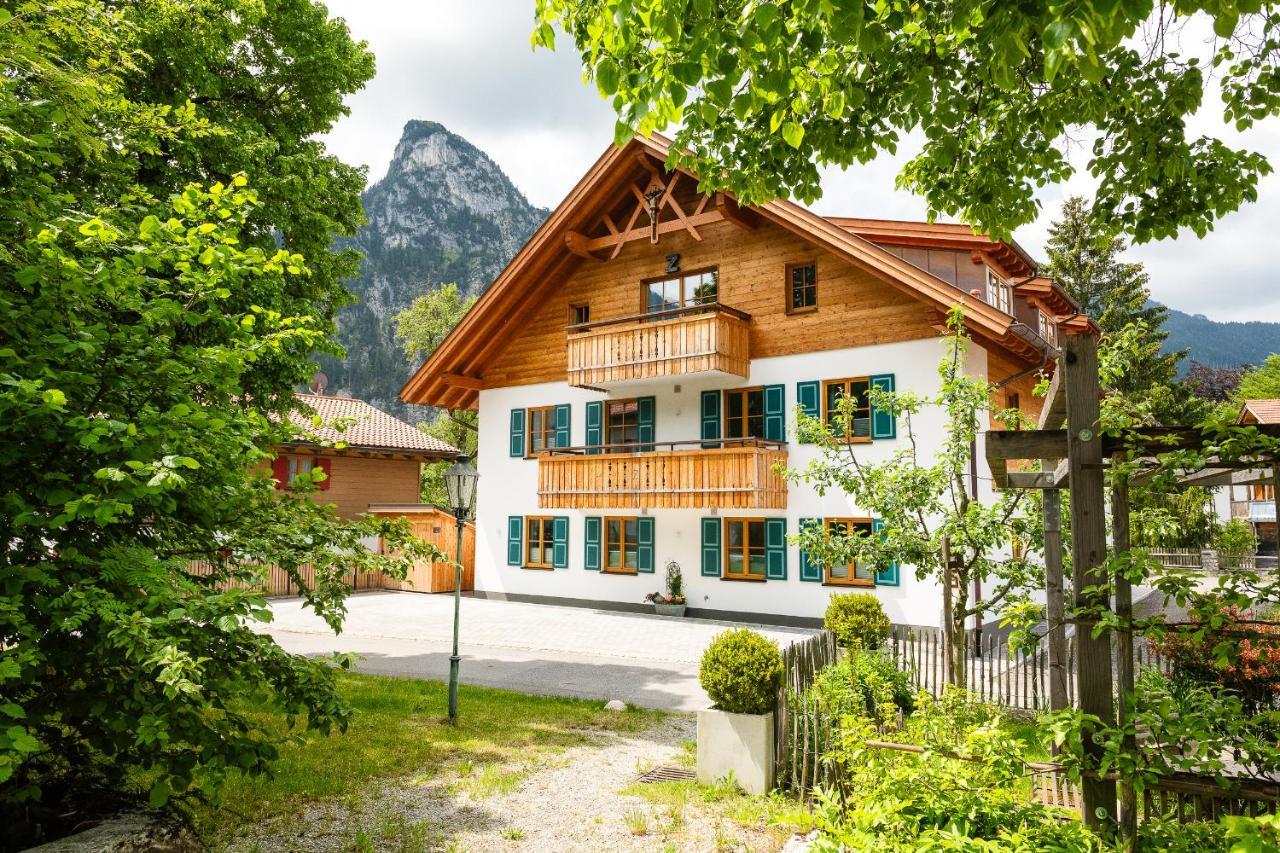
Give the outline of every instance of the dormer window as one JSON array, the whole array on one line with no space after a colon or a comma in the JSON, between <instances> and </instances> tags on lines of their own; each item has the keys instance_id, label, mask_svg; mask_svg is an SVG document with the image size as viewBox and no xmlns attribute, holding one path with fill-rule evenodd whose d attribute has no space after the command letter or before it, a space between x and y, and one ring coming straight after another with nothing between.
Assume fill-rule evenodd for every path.
<instances>
[{"instance_id":1,"label":"dormer window","mask_svg":"<svg viewBox=\"0 0 1280 853\"><path fill-rule=\"evenodd\" d=\"M1038 329L1039 335L1043 340L1052 345L1057 345L1057 328L1054 320L1043 312L1037 309Z\"/></svg>"},{"instance_id":2,"label":"dormer window","mask_svg":"<svg viewBox=\"0 0 1280 853\"><path fill-rule=\"evenodd\" d=\"M988 303L1007 314L1013 315L1013 286L998 276L992 271L988 269Z\"/></svg>"}]
</instances>

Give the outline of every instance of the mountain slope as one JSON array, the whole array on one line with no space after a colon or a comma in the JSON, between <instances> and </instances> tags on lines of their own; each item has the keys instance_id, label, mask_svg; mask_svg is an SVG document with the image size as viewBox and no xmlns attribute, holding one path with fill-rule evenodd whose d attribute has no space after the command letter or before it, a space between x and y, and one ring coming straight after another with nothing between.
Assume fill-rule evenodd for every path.
<instances>
[{"instance_id":1,"label":"mountain slope","mask_svg":"<svg viewBox=\"0 0 1280 853\"><path fill-rule=\"evenodd\" d=\"M444 283L455 282L465 294L479 293L490 283L550 212L532 206L489 156L435 122L411 121L406 124L385 177L366 190L362 198L369 223L348 244L363 252L359 278L347 284L360 301L344 309L339 318L339 338L348 353L342 364L327 359L323 367L329 375L331 392L348 393L401 416L421 417L423 413L399 402L396 395L412 371L394 334L394 317L419 295Z\"/></svg>"},{"instance_id":2,"label":"mountain slope","mask_svg":"<svg viewBox=\"0 0 1280 853\"><path fill-rule=\"evenodd\" d=\"M1170 308L1165 328L1170 333L1163 349L1167 351L1190 349L1190 354L1182 363L1184 373L1192 360L1216 367L1232 367L1244 364L1258 364L1269 354L1280 351L1280 323L1254 321L1245 323L1213 321L1202 315L1192 315Z\"/></svg>"}]
</instances>

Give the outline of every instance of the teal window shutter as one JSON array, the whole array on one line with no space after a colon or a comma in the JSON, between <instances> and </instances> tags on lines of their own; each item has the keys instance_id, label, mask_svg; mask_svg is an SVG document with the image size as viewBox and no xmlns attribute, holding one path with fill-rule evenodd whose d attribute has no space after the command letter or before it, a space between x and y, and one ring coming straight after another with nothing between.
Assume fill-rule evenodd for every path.
<instances>
[{"instance_id":1,"label":"teal window shutter","mask_svg":"<svg viewBox=\"0 0 1280 853\"><path fill-rule=\"evenodd\" d=\"M871 414L873 439L889 439L896 438L896 417L890 412L877 409L873 406ZM869 377L871 387L890 392L895 391L895 379L894 374L882 374Z\"/></svg>"},{"instance_id":2,"label":"teal window shutter","mask_svg":"<svg viewBox=\"0 0 1280 853\"><path fill-rule=\"evenodd\" d=\"M806 548L800 550L800 580L810 582L823 582L822 566L812 560ZM815 518L801 518L798 523L802 533L821 529L822 520Z\"/></svg>"},{"instance_id":3,"label":"teal window shutter","mask_svg":"<svg viewBox=\"0 0 1280 853\"><path fill-rule=\"evenodd\" d=\"M636 519L637 539L637 571L641 573L654 573L654 533L655 521L653 517L641 516Z\"/></svg>"},{"instance_id":4,"label":"teal window shutter","mask_svg":"<svg viewBox=\"0 0 1280 853\"><path fill-rule=\"evenodd\" d=\"M884 569L877 571L875 580L878 585L891 586L899 586L899 570L898 563L890 561ZM881 519L873 519L872 524L872 529L873 533L879 533L883 527L883 523Z\"/></svg>"},{"instance_id":5,"label":"teal window shutter","mask_svg":"<svg viewBox=\"0 0 1280 853\"><path fill-rule=\"evenodd\" d=\"M603 401L594 401L586 403L586 436L585 445L596 448L603 444ZM588 453L600 453L599 449L587 450Z\"/></svg>"},{"instance_id":6,"label":"teal window shutter","mask_svg":"<svg viewBox=\"0 0 1280 853\"><path fill-rule=\"evenodd\" d=\"M821 383L817 381L797 382L797 402L804 414L812 418L821 418ZM805 440L801 443L810 443Z\"/></svg>"},{"instance_id":7,"label":"teal window shutter","mask_svg":"<svg viewBox=\"0 0 1280 853\"><path fill-rule=\"evenodd\" d=\"M557 516L552 519L553 535L552 566L557 569L568 568L568 560L569 520L567 516Z\"/></svg>"},{"instance_id":8,"label":"teal window shutter","mask_svg":"<svg viewBox=\"0 0 1280 853\"><path fill-rule=\"evenodd\" d=\"M655 400L653 396L637 398L637 428L638 442L642 445L653 442L655 433ZM649 446L641 446L636 450L645 451L651 451L655 448L650 443Z\"/></svg>"},{"instance_id":9,"label":"teal window shutter","mask_svg":"<svg viewBox=\"0 0 1280 853\"><path fill-rule=\"evenodd\" d=\"M571 446L571 406L567 404L560 404L555 407L555 445L559 448Z\"/></svg>"},{"instance_id":10,"label":"teal window shutter","mask_svg":"<svg viewBox=\"0 0 1280 853\"><path fill-rule=\"evenodd\" d=\"M599 571L601 567L601 538L602 518L589 516L584 519L584 568L588 570Z\"/></svg>"},{"instance_id":11,"label":"teal window shutter","mask_svg":"<svg viewBox=\"0 0 1280 853\"><path fill-rule=\"evenodd\" d=\"M786 523L786 518L770 518L765 520L766 568L766 578L770 580L787 580Z\"/></svg>"},{"instance_id":12,"label":"teal window shutter","mask_svg":"<svg viewBox=\"0 0 1280 853\"><path fill-rule=\"evenodd\" d=\"M721 553L721 520L717 517L704 517L701 521L701 575L720 577L722 564Z\"/></svg>"},{"instance_id":13,"label":"teal window shutter","mask_svg":"<svg viewBox=\"0 0 1280 853\"><path fill-rule=\"evenodd\" d=\"M523 457L525 453L525 425L526 411L522 409L512 409L510 413L510 442L509 453L511 457Z\"/></svg>"},{"instance_id":14,"label":"teal window shutter","mask_svg":"<svg viewBox=\"0 0 1280 853\"><path fill-rule=\"evenodd\" d=\"M719 446L708 441L721 438L721 392L714 390L706 390L701 393L701 437L705 443L701 446L705 449L712 449Z\"/></svg>"},{"instance_id":15,"label":"teal window shutter","mask_svg":"<svg viewBox=\"0 0 1280 853\"><path fill-rule=\"evenodd\" d=\"M508 542L507 561L508 565L519 566L523 564L523 543L524 519L520 516L511 516L508 520Z\"/></svg>"},{"instance_id":16,"label":"teal window shutter","mask_svg":"<svg viewBox=\"0 0 1280 853\"><path fill-rule=\"evenodd\" d=\"M785 441L785 385L778 384L764 387L764 436L767 440L778 441Z\"/></svg>"}]
</instances>

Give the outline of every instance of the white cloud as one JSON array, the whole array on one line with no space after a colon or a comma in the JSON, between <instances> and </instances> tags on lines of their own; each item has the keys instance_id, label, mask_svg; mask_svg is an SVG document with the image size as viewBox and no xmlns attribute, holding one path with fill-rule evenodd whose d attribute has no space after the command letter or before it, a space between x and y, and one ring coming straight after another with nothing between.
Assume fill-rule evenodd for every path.
<instances>
[{"instance_id":1,"label":"white cloud","mask_svg":"<svg viewBox=\"0 0 1280 853\"><path fill-rule=\"evenodd\" d=\"M577 54L566 40L556 53L530 49L533 0L329 0L331 13L346 19L355 37L367 40L379 61L376 78L348 101L352 111L325 139L332 150L345 160L366 165L373 181L384 172L406 120L436 120L489 154L534 204L553 208L606 147L612 136L613 113L592 87L583 85ZM1130 257L1147 265L1155 297L1178 309L1222 320L1280 320L1280 277L1273 262L1276 222L1280 215L1280 176L1272 175L1261 183L1258 202L1225 218L1203 241L1191 234L1131 249ZM894 188L895 174L912 152L905 145L900 154L845 171L829 170L824 174L825 197L814 207L819 213L888 218L922 218L924 202ZM1045 209L1040 219L1017 234L1020 243L1040 258L1047 229L1065 195L1091 192L1090 177L1079 174L1067 187L1047 188L1040 196ZM1280 162L1280 122L1239 135L1208 116L1193 121L1193 132L1221 134L1229 143L1246 145ZM1193 46L1202 35L1189 29L1181 39ZM1211 109L1217 99L1209 92L1205 101Z\"/></svg>"}]
</instances>

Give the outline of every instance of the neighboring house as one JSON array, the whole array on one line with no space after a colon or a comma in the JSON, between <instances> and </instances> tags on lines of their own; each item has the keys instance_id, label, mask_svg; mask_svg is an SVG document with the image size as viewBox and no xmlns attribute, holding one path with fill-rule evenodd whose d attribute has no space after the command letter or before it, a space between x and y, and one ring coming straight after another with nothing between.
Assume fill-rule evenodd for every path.
<instances>
[{"instance_id":1,"label":"neighboring house","mask_svg":"<svg viewBox=\"0 0 1280 853\"><path fill-rule=\"evenodd\" d=\"M335 504L339 515L347 519L367 512L372 505L395 504L418 504L420 496L420 468L422 464L455 458L460 451L446 443L358 399L307 394L300 394L297 399L313 409L323 425L315 427L308 412L295 412L290 416L294 424L314 437L316 441L298 441L279 446L278 453L272 464L272 475L281 489L297 475L318 468L326 472L326 478L317 484L316 500ZM327 445L332 442L342 442L346 445L339 450ZM345 424L345 429L338 429L333 424Z\"/></svg>"},{"instance_id":2,"label":"neighboring house","mask_svg":"<svg viewBox=\"0 0 1280 853\"><path fill-rule=\"evenodd\" d=\"M1278 554L1277 541L1277 508L1274 482L1253 482L1246 484L1233 484L1229 486L1231 517L1243 519L1251 523L1258 541L1258 554L1272 556ZM1254 424L1267 425L1280 424L1280 399L1247 400L1242 407L1238 423L1244 425ZM1241 472L1237 479L1269 480L1274 478L1266 476L1270 472Z\"/></svg>"},{"instance_id":3,"label":"neighboring house","mask_svg":"<svg viewBox=\"0 0 1280 853\"><path fill-rule=\"evenodd\" d=\"M477 595L638 609L645 594L661 587L666 562L681 564L692 614L807 625L821 619L831 593L854 589L873 591L896 623L939 624L940 590L895 565L819 566L786 542L807 525L877 527L880 522L845 496L786 482L775 466L803 468L818 454L796 440L794 408L822 417L842 393L864 399L870 386L935 393L948 309L962 304L974 343L966 361L969 372L1004 384L995 402L1038 414L1037 370L1052 371L1058 322L1088 323L1017 245L977 236L966 226L823 217L785 200L741 208L729 194L701 195L691 174L664 172L667 143L657 136L608 149L402 390L406 402L478 410L480 442L476 570ZM860 455L882 459L903 447L904 424L868 405L852 427ZM943 415L934 409L914 419L926 455L941 444ZM985 496L991 489L975 464L972 481Z\"/></svg>"}]
</instances>

